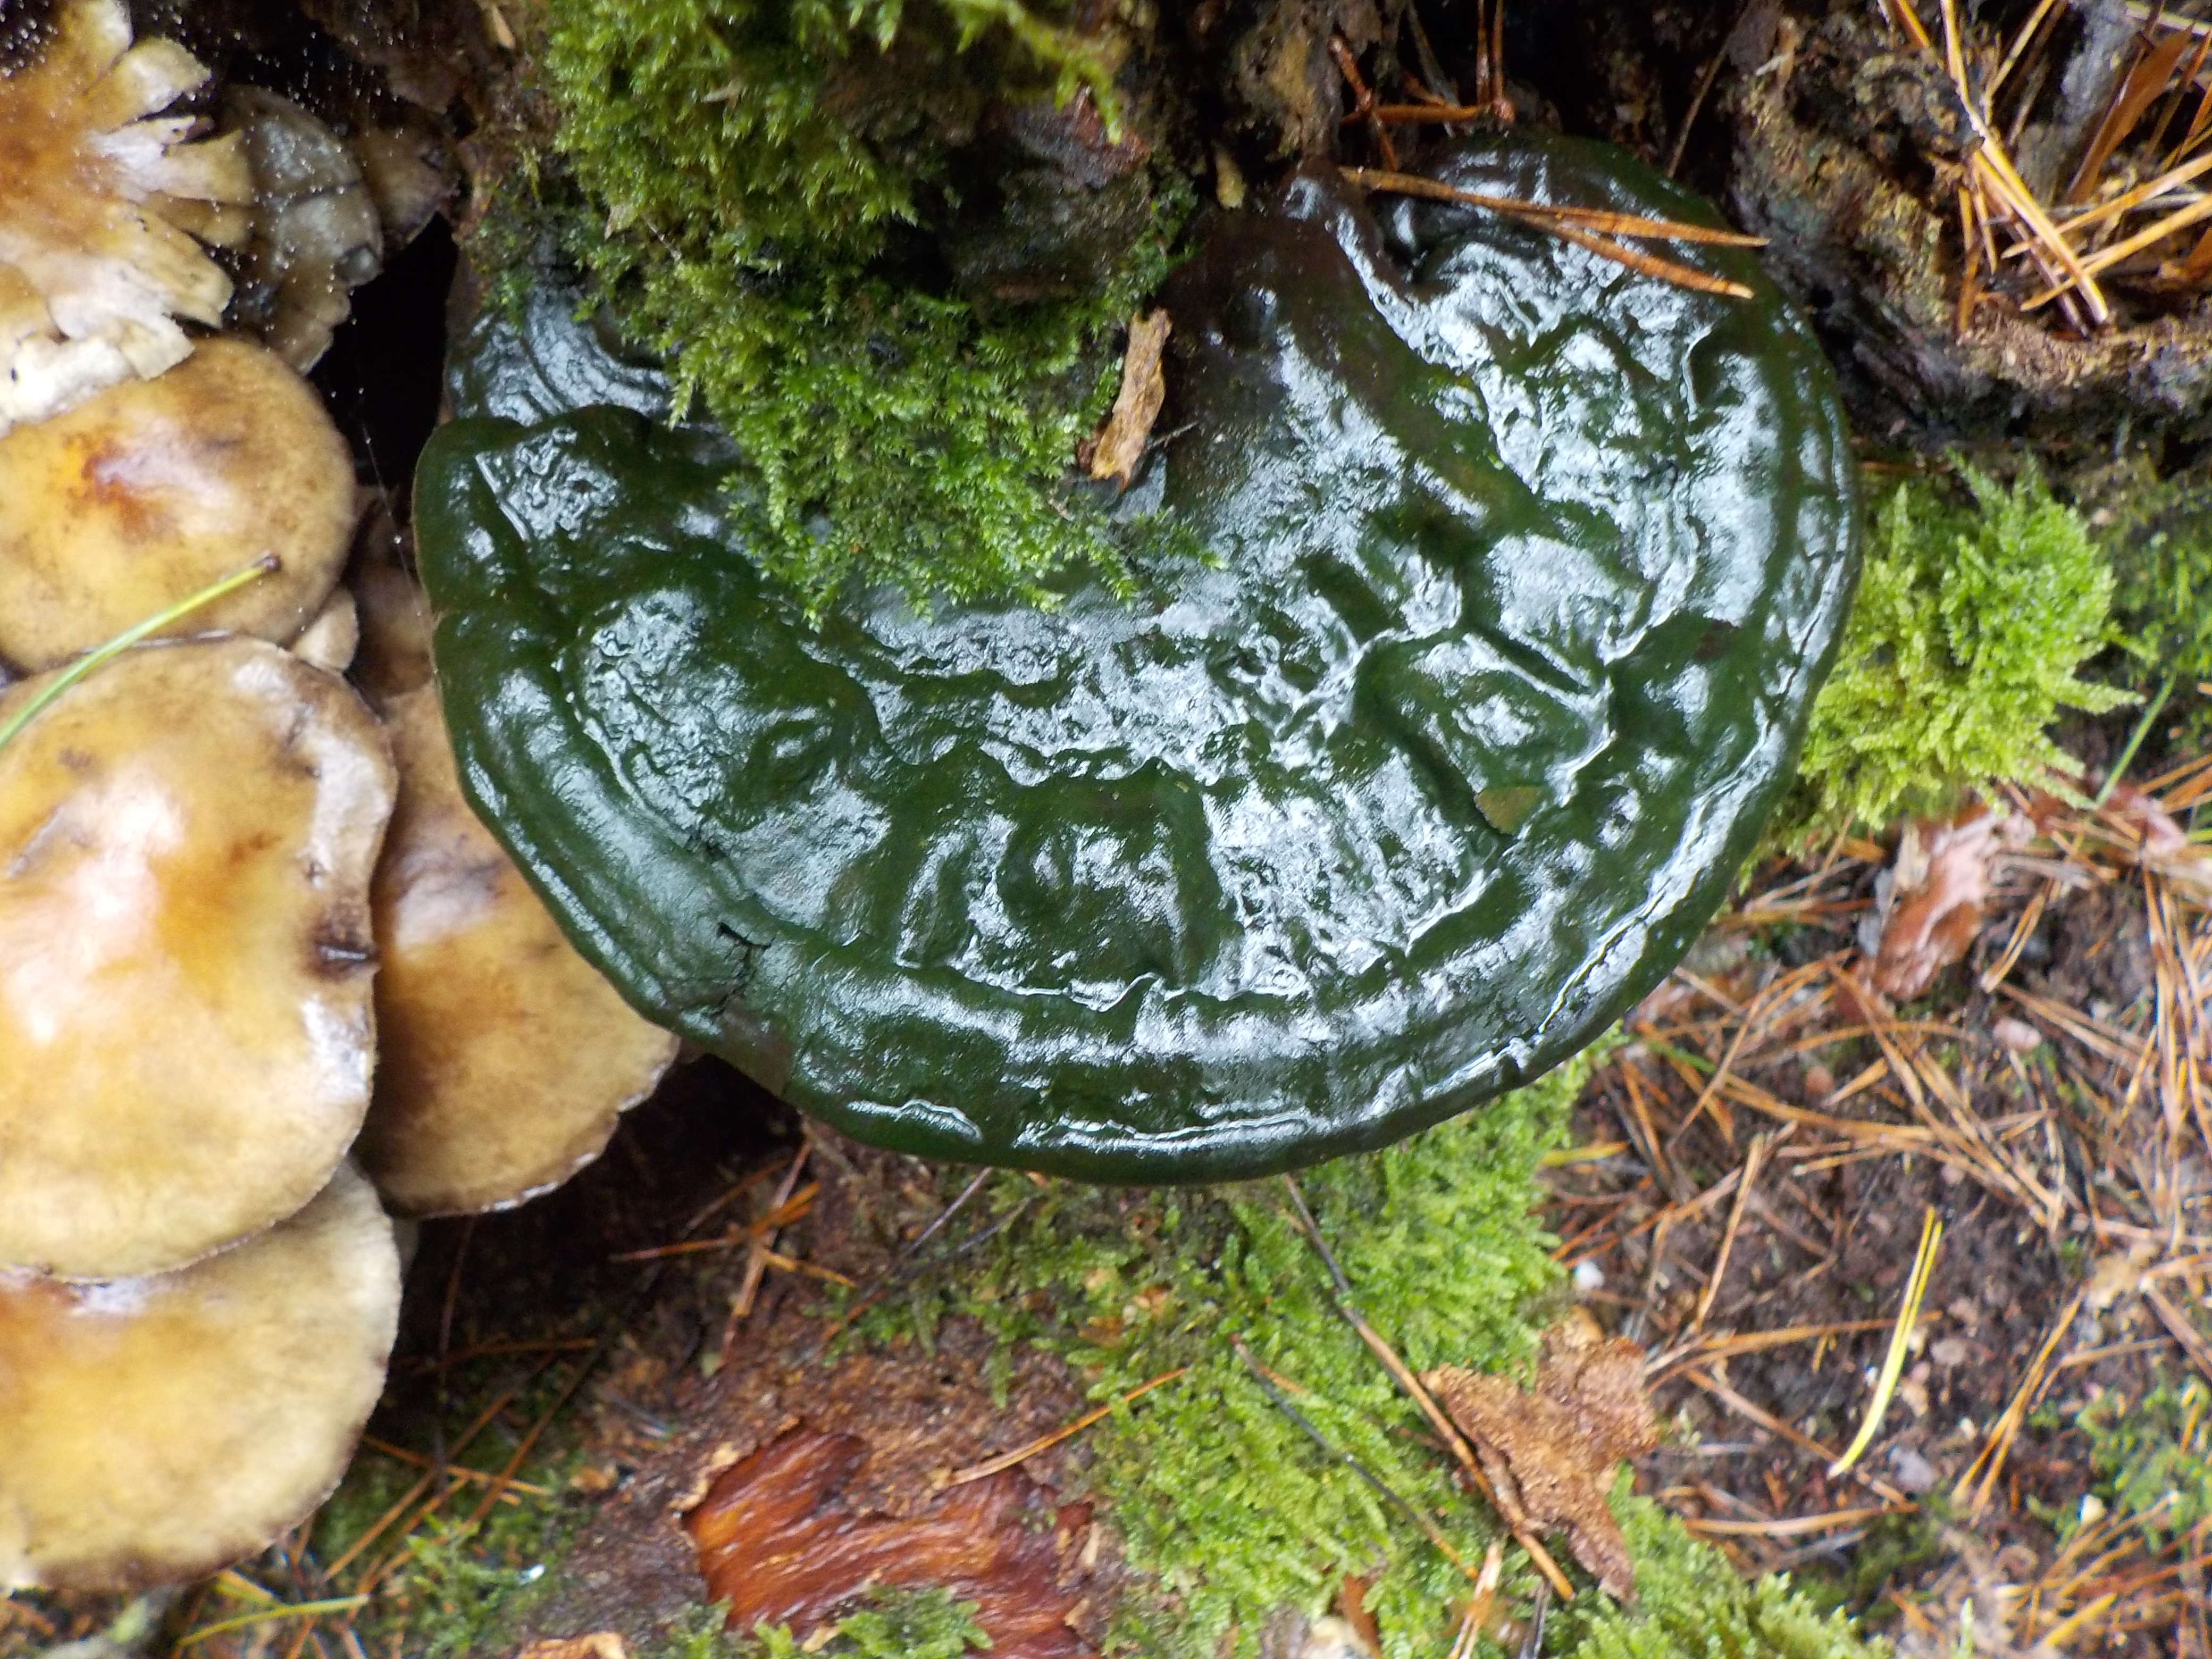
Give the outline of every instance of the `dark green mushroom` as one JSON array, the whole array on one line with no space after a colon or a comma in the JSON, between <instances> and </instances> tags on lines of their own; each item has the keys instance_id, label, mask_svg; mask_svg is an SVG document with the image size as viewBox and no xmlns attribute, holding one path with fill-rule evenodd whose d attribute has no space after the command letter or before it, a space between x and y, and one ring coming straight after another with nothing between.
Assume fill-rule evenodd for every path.
<instances>
[{"instance_id":1,"label":"dark green mushroom","mask_svg":"<svg viewBox=\"0 0 2212 1659\"><path fill-rule=\"evenodd\" d=\"M433 441L416 493L447 712L471 798L580 945L640 1007L841 1128L913 1153L1127 1182L1245 1176L1388 1141L1530 1079L1583 1046L1659 980L1710 919L1784 781L1850 598L1858 555L1852 471L1831 375L1809 332L1741 253L1668 250L1756 290L1742 301L1654 282L1525 227L1450 204L1395 201L1378 216L1333 172L1296 175L1267 211L1224 216L1160 300L1175 318L1169 410L1122 510L1159 514L1205 553L1142 561L1134 599L1071 574L1056 609L965 605L922 617L887 593L850 593L817 627L749 560L729 509L743 463L714 434L665 424L661 388L544 303L530 330L486 329L456 377L465 414ZM1609 148L1518 133L1462 149L1441 176L1495 194L1709 222L1711 208Z\"/></svg>"}]
</instances>

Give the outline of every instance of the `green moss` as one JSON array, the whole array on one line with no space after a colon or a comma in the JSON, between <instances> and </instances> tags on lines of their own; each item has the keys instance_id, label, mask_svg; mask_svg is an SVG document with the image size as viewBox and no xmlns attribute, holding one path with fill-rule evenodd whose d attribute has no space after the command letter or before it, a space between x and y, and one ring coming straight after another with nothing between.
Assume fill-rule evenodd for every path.
<instances>
[{"instance_id":1,"label":"green moss","mask_svg":"<svg viewBox=\"0 0 2212 1659\"><path fill-rule=\"evenodd\" d=\"M2212 1517L2212 1388L2191 1375L2178 1388L2162 1378L2146 1397L2132 1404L2118 1394L2107 1394L2082 1410L2075 1425L2088 1437L2100 1495L2114 1512L2144 1517L2147 1534L2161 1547Z\"/></svg>"},{"instance_id":2,"label":"green moss","mask_svg":"<svg viewBox=\"0 0 2212 1659\"><path fill-rule=\"evenodd\" d=\"M688 1607L660 1632L657 1640L642 1654L642 1659L738 1659L739 1641L726 1630L727 1601Z\"/></svg>"},{"instance_id":3,"label":"green moss","mask_svg":"<svg viewBox=\"0 0 2212 1659\"><path fill-rule=\"evenodd\" d=\"M1261 1625L1282 1609L1323 1612L1350 1574L1363 1576L1390 1656L1436 1653L1449 1644L1449 1602L1467 1582L1388 1501L1316 1446L1253 1380L1234 1344L1299 1389L1296 1405L1333 1443L1435 1517L1463 1559L1479 1562L1493 1529L1488 1512L1457 1492L1414 1409L1334 1309L1325 1268L1297 1229L1281 1181L1207 1188L1114 1191L1007 1175L986 1191L1000 1217L1020 1211L975 1267L860 1329L871 1340L927 1339L937 1320L956 1311L982 1320L1012 1347L1031 1342L1067 1358L1102 1402L1182 1366L1188 1374L1122 1407L1090 1435L1092 1488L1107 1500L1133 1566L1154 1577L1160 1595L1124 1597L1114 1633L1115 1650L1166 1659L1255 1653ZM1379 1153L1327 1164L1300 1177L1303 1191L1350 1279L1363 1312L1417 1369L1447 1362L1506 1369L1526 1364L1561 1281L1534 1209L1536 1161L1558 1142L1593 1054L1532 1086Z\"/></svg>"},{"instance_id":4,"label":"green moss","mask_svg":"<svg viewBox=\"0 0 2212 1659\"><path fill-rule=\"evenodd\" d=\"M2046 768L2069 766L2046 729L2063 708L2100 713L2128 702L2127 692L2079 678L2077 668L2112 638L2108 619L2114 583L2108 562L2078 514L2055 499L2032 470L2006 489L1970 469L1963 474L1973 500L1963 504L1922 484L1899 486L1879 515L1838 665L1815 704L1796 787L1770 839L1790 843L1856 826L1879 829L1903 812L1932 815L1951 809L1963 793L1996 779L2043 780Z\"/></svg>"},{"instance_id":5,"label":"green moss","mask_svg":"<svg viewBox=\"0 0 2212 1659\"><path fill-rule=\"evenodd\" d=\"M1325 1612L1352 1574L1364 1578L1389 1659L1443 1652L1468 1581L1401 1512L1311 1440L1252 1378L1236 1345L1297 1389L1294 1404L1332 1443L1433 1518L1463 1560L1479 1563L1496 1527L1490 1512L1456 1487L1417 1413L1335 1310L1325 1267L1298 1230L1284 1183L1118 1193L1007 1176L987 1191L1000 1218L1016 1214L979 1262L863 1330L872 1340L921 1339L952 1311L981 1319L1012 1345L1032 1342L1066 1357L1103 1402L1182 1366L1188 1374L1122 1407L1090 1435L1089 1480L1152 1589L1124 1595L1109 1646L1147 1659L1207 1659L1258 1651L1261 1630L1284 1611ZM1447 1363L1517 1371L1569 1298L1534 1210L1538 1160L1564 1140L1567 1113L1602 1048L1516 1093L1380 1152L1309 1170L1298 1182L1367 1318L1417 1370ZM1623 1486L1616 1501L1638 1556L1639 1605L1615 1610L1589 1589L1565 1612L1547 1650L1600 1656L1725 1654L1739 1659L1842 1659L1869 1651L1778 1581L1741 1586L1724 1560ZM1504 1593L1525 1607L1537 1583L1521 1553L1509 1549Z\"/></svg>"},{"instance_id":6,"label":"green moss","mask_svg":"<svg viewBox=\"0 0 2212 1659\"><path fill-rule=\"evenodd\" d=\"M939 233L958 216L979 121L990 97L1060 98L1085 88L1110 109L1111 80L1092 47L1037 9L1007 0L552 0L544 74L559 113L557 148L591 209L595 228L569 242L641 345L667 358L680 389L738 441L755 471L740 502L763 562L821 608L847 583L890 582L917 599L1010 592L1042 599L1054 572L1085 561L1121 574L1118 539L1100 505L1065 482L1078 446L1110 402L1117 368L1111 335L1166 273L1168 245L1189 204L1188 187L1167 173L1134 184L1137 234L1115 236L1113 257L1079 285L1015 302L981 304L947 276Z\"/></svg>"},{"instance_id":7,"label":"green moss","mask_svg":"<svg viewBox=\"0 0 2212 1659\"><path fill-rule=\"evenodd\" d=\"M405 1541L410 1560L395 1576L392 1595L406 1605L411 1650L434 1659L496 1651L501 1636L550 1586L546 1557L557 1554L564 1540L537 1530L532 1522L501 1516L475 1526L434 1520ZM523 1549L516 1534L526 1530L531 1533Z\"/></svg>"},{"instance_id":8,"label":"green moss","mask_svg":"<svg viewBox=\"0 0 2212 1659\"><path fill-rule=\"evenodd\" d=\"M2100 511L2115 572L2114 613L2125 634L2119 673L2146 696L2169 684L2177 696L2166 712L2172 736L2185 750L2212 738L2212 700L2197 689L2212 679L2212 488L2200 479L2152 480L2124 477Z\"/></svg>"},{"instance_id":9,"label":"green moss","mask_svg":"<svg viewBox=\"0 0 2212 1659\"><path fill-rule=\"evenodd\" d=\"M785 1626L763 1626L730 1649L733 1659L800 1659L801 1655L821 1654L830 1659L954 1659L990 1648L989 1638L975 1620L975 1603L955 1601L944 1589L918 1590L884 1589L868 1593L861 1607L838 1622L824 1639L819 1632L802 1646ZM671 1656L674 1659L720 1659L711 1651Z\"/></svg>"},{"instance_id":10,"label":"green moss","mask_svg":"<svg viewBox=\"0 0 2212 1659\"><path fill-rule=\"evenodd\" d=\"M1621 1607L1587 1595L1561 1611L1550 1650L1583 1659L1875 1659L1887 1650L1858 1637L1843 1614L1822 1613L1778 1575L1745 1583L1717 1552L1692 1537L1677 1519L1651 1502L1629 1494L1624 1483L1613 1499L1636 1562L1637 1604Z\"/></svg>"},{"instance_id":11,"label":"green moss","mask_svg":"<svg viewBox=\"0 0 2212 1659\"><path fill-rule=\"evenodd\" d=\"M543 1446L514 1474L528 1490L514 1492L477 1523L467 1522L481 1489L461 1486L446 1513L430 1516L402 1537L397 1531L381 1533L333 1589L339 1591L391 1552L399 1552L399 1563L380 1577L374 1600L356 1621L360 1636L372 1650L384 1652L396 1638L416 1659L504 1652L514 1645L506 1637L554 1586L553 1571L589 1515L589 1504L573 1492L575 1454ZM337 1490L314 1517L312 1543L316 1559L339 1560L410 1492L419 1502L418 1470L375 1453L356 1457ZM488 1435L456 1464L488 1475L502 1469L513 1449ZM558 1381L547 1376L525 1394L517 1408L544 1412L558 1398Z\"/></svg>"},{"instance_id":12,"label":"green moss","mask_svg":"<svg viewBox=\"0 0 2212 1659\"><path fill-rule=\"evenodd\" d=\"M763 1626L743 1636L726 1630L726 1602L687 1608L663 1631L642 1659L801 1659L801 1656L820 1655L828 1659L955 1659L990 1648L989 1638L975 1620L975 1603L956 1601L945 1590L880 1588L866 1593L855 1611L801 1644L787 1626Z\"/></svg>"}]
</instances>

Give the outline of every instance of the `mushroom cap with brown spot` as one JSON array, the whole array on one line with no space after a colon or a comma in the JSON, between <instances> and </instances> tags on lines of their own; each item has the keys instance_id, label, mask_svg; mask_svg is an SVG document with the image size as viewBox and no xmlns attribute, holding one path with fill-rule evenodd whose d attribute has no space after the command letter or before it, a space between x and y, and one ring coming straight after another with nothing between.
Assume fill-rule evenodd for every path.
<instances>
[{"instance_id":1,"label":"mushroom cap with brown spot","mask_svg":"<svg viewBox=\"0 0 2212 1659\"><path fill-rule=\"evenodd\" d=\"M309 1513L337 1484L380 1392L396 1332L401 1279L392 1228L365 1180L346 1166L301 1214L249 1242L172 1273L86 1286L0 1271L0 1594L16 1588L131 1589L193 1579L260 1548Z\"/></svg>"},{"instance_id":2,"label":"mushroom cap with brown spot","mask_svg":"<svg viewBox=\"0 0 2212 1659\"><path fill-rule=\"evenodd\" d=\"M321 1188L355 1138L367 1108L374 1052L369 883L397 785L382 730L350 687L274 646L236 638L141 647L115 658L68 690L0 750L0 1263L78 1279L109 1279L176 1267L293 1214ZM44 684L32 678L0 695L2 720Z\"/></svg>"},{"instance_id":3,"label":"mushroom cap with brown spot","mask_svg":"<svg viewBox=\"0 0 2212 1659\"><path fill-rule=\"evenodd\" d=\"M270 351L235 339L204 341L187 361L155 379L112 386L68 412L0 436L0 656L27 672L55 666L270 553L282 568L177 624L179 632L234 631L287 643L313 619L339 579L356 518L350 454L312 388Z\"/></svg>"},{"instance_id":4,"label":"mushroom cap with brown spot","mask_svg":"<svg viewBox=\"0 0 2212 1659\"><path fill-rule=\"evenodd\" d=\"M435 691L426 687L383 704L400 777L400 798L373 890L381 962L376 991L380 1053L374 1101L358 1149L359 1159L397 1211L422 1215L480 1211L516 1202L556 1185L601 1152L623 1110L646 1097L677 1054L678 1038L643 1020L574 948L462 796Z\"/></svg>"}]
</instances>

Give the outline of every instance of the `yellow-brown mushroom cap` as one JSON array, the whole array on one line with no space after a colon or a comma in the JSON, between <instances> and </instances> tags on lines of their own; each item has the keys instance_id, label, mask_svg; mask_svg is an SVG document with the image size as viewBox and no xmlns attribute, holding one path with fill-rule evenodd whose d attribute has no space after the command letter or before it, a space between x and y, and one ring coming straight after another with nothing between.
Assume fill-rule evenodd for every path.
<instances>
[{"instance_id":1,"label":"yellow-brown mushroom cap","mask_svg":"<svg viewBox=\"0 0 2212 1659\"><path fill-rule=\"evenodd\" d=\"M170 1274L85 1286L0 1271L0 1592L17 1588L126 1589L189 1580L258 1549L309 1513L336 1485L380 1392L395 1334L401 1285L392 1228L365 1180L343 1166L327 1188L295 1218L236 1248Z\"/></svg>"},{"instance_id":2,"label":"yellow-brown mushroom cap","mask_svg":"<svg viewBox=\"0 0 2212 1659\"><path fill-rule=\"evenodd\" d=\"M358 1148L360 1161L398 1211L426 1215L477 1211L517 1202L557 1184L601 1152L623 1110L646 1097L676 1055L678 1039L642 1019L574 948L462 797L435 691L425 687L383 704L400 777L400 799L375 880L374 906L381 961L376 991L380 1050L374 1102Z\"/></svg>"},{"instance_id":3,"label":"yellow-brown mushroom cap","mask_svg":"<svg viewBox=\"0 0 2212 1659\"><path fill-rule=\"evenodd\" d=\"M225 245L244 234L254 192L249 161L236 135L193 143L197 120L157 113L205 82L208 72L173 41L133 41L125 0L61 0L46 48L34 63L0 76L0 434L17 422L38 422L124 379L156 374L186 358L194 348L175 318L219 325L232 292L230 280L192 239Z\"/></svg>"},{"instance_id":4,"label":"yellow-brown mushroom cap","mask_svg":"<svg viewBox=\"0 0 2212 1659\"><path fill-rule=\"evenodd\" d=\"M137 648L96 670L42 711L0 753L0 1264L92 1279L165 1271L272 1224L313 1198L353 1141L367 1107L374 1051L369 884L396 785L381 728L345 683L261 641L228 638ZM2 720L45 684L32 678L0 695Z\"/></svg>"},{"instance_id":5,"label":"yellow-brown mushroom cap","mask_svg":"<svg viewBox=\"0 0 2212 1659\"><path fill-rule=\"evenodd\" d=\"M0 657L28 672L58 665L261 557L274 553L281 568L179 624L179 632L233 630L286 643L308 625L335 587L348 553L356 508L350 454L312 388L270 351L239 340L208 340L187 361L155 379L114 385L64 414L0 436Z\"/></svg>"}]
</instances>

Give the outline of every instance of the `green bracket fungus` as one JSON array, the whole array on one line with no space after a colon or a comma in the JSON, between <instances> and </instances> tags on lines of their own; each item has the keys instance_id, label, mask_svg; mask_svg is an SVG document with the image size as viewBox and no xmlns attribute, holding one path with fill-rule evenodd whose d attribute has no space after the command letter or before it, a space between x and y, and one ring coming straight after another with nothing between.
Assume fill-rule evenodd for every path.
<instances>
[{"instance_id":1,"label":"green bracket fungus","mask_svg":"<svg viewBox=\"0 0 2212 1659\"><path fill-rule=\"evenodd\" d=\"M1121 509L1163 514L1206 553L1148 561L1130 599L1096 573L1062 570L1048 609L1000 599L917 612L890 586L851 591L817 623L805 593L764 573L730 495L743 445L592 399L595 378L637 392L633 370L591 371L588 331L482 352L481 398L434 439L416 486L421 558L436 608L442 691L466 790L574 939L641 1008L853 1133L911 1152L1121 1181L1197 1180L1267 1171L1389 1141L1522 1083L1574 1053L1657 981L1706 923L1784 784L1850 599L1857 552L1853 475L1827 368L1808 332L1741 253L1702 248L1685 257L1755 289L1741 301L1650 283L1543 234L1449 204L1397 201L1379 222L1334 173L1295 174L1270 212L1226 216L1160 297L1176 321L1166 429ZM1466 145L1444 160L1448 182L1500 195L1702 220L1705 205L1606 146L1519 133Z\"/></svg>"}]
</instances>

